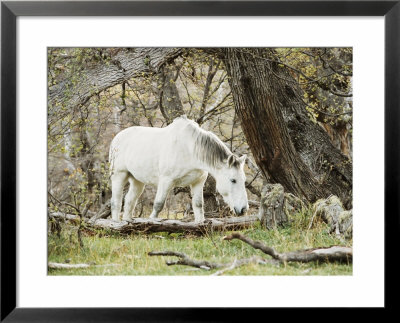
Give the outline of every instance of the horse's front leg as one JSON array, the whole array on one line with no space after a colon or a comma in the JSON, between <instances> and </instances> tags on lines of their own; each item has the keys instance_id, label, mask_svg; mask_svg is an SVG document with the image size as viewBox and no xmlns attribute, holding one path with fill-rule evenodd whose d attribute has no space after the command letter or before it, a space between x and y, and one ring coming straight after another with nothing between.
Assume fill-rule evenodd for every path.
<instances>
[{"instance_id":1,"label":"horse's front leg","mask_svg":"<svg viewBox=\"0 0 400 323\"><path fill-rule=\"evenodd\" d=\"M194 213L195 219L195 223L200 223L204 222L205 219L204 214L204 209L203 188L208 175L207 172L206 174L202 176L199 180L195 182L190 185L192 197L192 205Z\"/></svg>"},{"instance_id":2,"label":"horse's front leg","mask_svg":"<svg viewBox=\"0 0 400 323\"><path fill-rule=\"evenodd\" d=\"M158 215L163 208L165 203L166 198L168 194L168 193L172 187L173 182L171 180L167 179L160 179L159 183L158 184L156 196L154 201L153 210L150 216L150 218L157 218Z\"/></svg>"}]
</instances>

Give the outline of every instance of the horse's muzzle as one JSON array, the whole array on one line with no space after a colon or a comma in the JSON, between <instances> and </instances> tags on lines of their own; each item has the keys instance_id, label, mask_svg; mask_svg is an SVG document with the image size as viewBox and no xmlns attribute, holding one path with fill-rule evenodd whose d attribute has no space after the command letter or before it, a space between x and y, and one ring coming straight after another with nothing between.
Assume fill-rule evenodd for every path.
<instances>
[{"instance_id":1,"label":"horse's muzzle","mask_svg":"<svg viewBox=\"0 0 400 323\"><path fill-rule=\"evenodd\" d=\"M247 211L248 207L244 207L240 209L240 210L235 207L234 206L234 210L237 215L242 215Z\"/></svg>"}]
</instances>

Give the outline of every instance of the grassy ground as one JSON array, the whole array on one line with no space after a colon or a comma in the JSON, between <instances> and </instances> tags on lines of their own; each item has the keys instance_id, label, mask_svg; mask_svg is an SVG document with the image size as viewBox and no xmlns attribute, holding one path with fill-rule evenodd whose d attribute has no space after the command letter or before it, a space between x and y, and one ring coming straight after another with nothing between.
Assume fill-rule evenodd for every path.
<instances>
[{"instance_id":1,"label":"grassy ground","mask_svg":"<svg viewBox=\"0 0 400 323\"><path fill-rule=\"evenodd\" d=\"M72 264L81 263L92 263L98 265L116 264L113 266L99 266L82 269L49 269L49 275L209 275L217 270L208 271L180 265L170 266L165 265L165 260L176 260L176 257L149 257L147 252L167 250L183 252L193 259L206 260L213 262L230 262L236 259L244 258L254 255L270 257L238 240L224 241L220 239L230 232L216 233L210 233L204 236L189 236L181 234L171 234L161 233L145 235L140 234L128 236L124 236L105 231L82 234L83 247L79 246L76 227L64 223L60 237L53 233L49 233L48 240L48 261L63 263L68 262ZM341 240L334 235L329 234L327 226L323 223L316 223L312 229L307 230L310 219L310 210L304 210L303 212L293 215L287 227L266 231L257 224L254 228L243 230L242 233L254 239L259 240L280 252L284 252L310 248L337 245L351 246L353 241ZM352 264L298 263L290 263L277 266L249 264L224 273L224 275L352 275Z\"/></svg>"}]
</instances>

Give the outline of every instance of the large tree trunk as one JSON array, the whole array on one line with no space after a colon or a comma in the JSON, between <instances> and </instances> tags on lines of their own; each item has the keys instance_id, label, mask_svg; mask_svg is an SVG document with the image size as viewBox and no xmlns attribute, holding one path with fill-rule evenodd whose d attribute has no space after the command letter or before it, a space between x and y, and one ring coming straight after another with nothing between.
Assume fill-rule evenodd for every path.
<instances>
[{"instance_id":1,"label":"large tree trunk","mask_svg":"<svg viewBox=\"0 0 400 323\"><path fill-rule=\"evenodd\" d=\"M265 49L252 48L248 49L236 48L222 49L234 100L236 112L240 118L243 130L254 157L264 175L268 175L275 182L282 184L287 191L311 201L321 198L325 198L331 194L339 196L347 207L351 207L352 195L352 166L351 161L332 145L326 132L310 120L300 99L301 95L301 90L286 68L273 62L273 51L266 52Z\"/></svg>"}]
</instances>

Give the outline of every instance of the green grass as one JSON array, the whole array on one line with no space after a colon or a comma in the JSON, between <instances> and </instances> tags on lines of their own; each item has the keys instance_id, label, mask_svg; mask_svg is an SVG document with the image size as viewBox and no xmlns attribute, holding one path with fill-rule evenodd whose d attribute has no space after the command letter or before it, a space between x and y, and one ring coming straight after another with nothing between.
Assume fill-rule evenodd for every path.
<instances>
[{"instance_id":1,"label":"green grass","mask_svg":"<svg viewBox=\"0 0 400 323\"><path fill-rule=\"evenodd\" d=\"M206 270L177 265L169 266L165 264L165 260L176 260L176 257L148 256L147 252L168 250L183 252L193 259L206 260L213 262L226 262L255 255L267 258L270 257L238 240L224 241L221 238L230 232L216 233L210 233L204 236L190 236L182 234L168 234L164 233L124 236L102 230L91 234L83 234L83 248L79 246L76 227L64 224L59 238L55 233L49 233L48 240L48 261L63 263L68 262L72 264L81 263L93 263L97 265L117 264L113 266L100 266L81 269L49 269L48 275L210 275L217 270ZM317 247L325 247L333 245L341 245L352 246L352 240L341 240L334 235L329 234L328 228L323 222L317 222L312 229L307 230L310 218L309 209L292 216L288 226L274 230L266 230L257 225L250 229L243 230L242 233L253 239L258 240L274 248L279 252L284 252ZM223 275L352 275L352 264L342 263L327 264L323 263L290 263L277 266L249 264L232 270L226 271Z\"/></svg>"}]
</instances>

